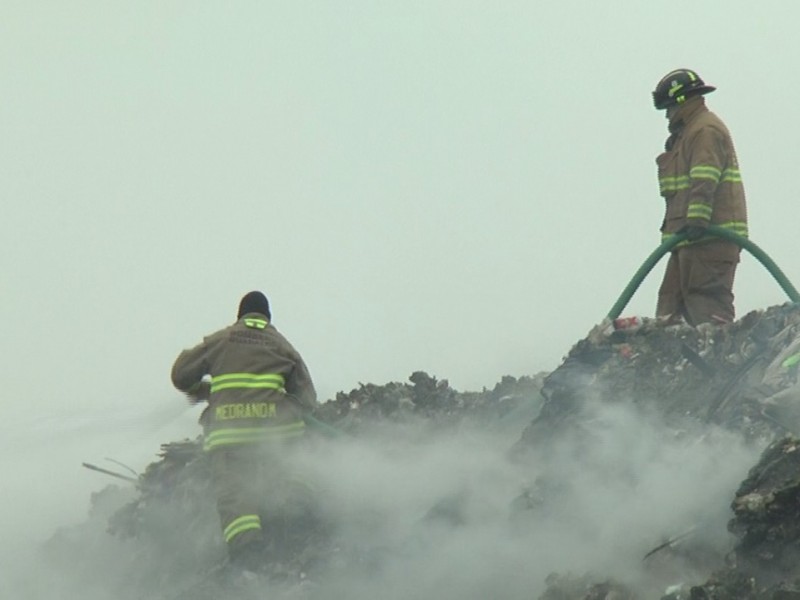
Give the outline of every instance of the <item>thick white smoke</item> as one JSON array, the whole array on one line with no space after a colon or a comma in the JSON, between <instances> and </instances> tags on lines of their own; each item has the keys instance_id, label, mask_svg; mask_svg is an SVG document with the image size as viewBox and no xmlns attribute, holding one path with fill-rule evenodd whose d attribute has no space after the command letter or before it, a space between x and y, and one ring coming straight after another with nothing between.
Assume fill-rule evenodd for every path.
<instances>
[{"instance_id":1,"label":"thick white smoke","mask_svg":"<svg viewBox=\"0 0 800 600\"><path fill-rule=\"evenodd\" d=\"M724 531L734 490L757 459L758 449L746 448L735 435L712 429L701 435L668 431L620 406L600 409L583 423L579 434L566 436L560 445L522 465L510 462L507 451L519 438L521 423L504 432L467 429L430 435L409 425L381 428L368 437L320 441L298 457L301 469L315 482L327 514L335 523L342 557L307 587L309 598L403 598L474 599L487 598L537 599L550 572L594 573L616 577L646 591L708 575L687 565L665 567L658 555L643 561L644 555L668 537L696 526L697 536L723 553L730 541ZM80 462L119 451L121 438L145 460L131 466L140 469L158 452L158 444L198 433L191 416L158 414L146 419L82 422L73 427L51 424L31 437L12 439L16 453L5 452L2 465L7 487L0 595L37 600L81 597L85 600L136 597L136 589L120 588L123 574L147 548L132 540L118 540L105 533L105 516L87 519L88 493L115 482L79 468ZM82 551L54 564L40 553L42 543L61 526ZM271 597L295 597L275 589ZM527 504L518 499L528 489ZM162 428L171 417L174 428ZM56 439L58 455L51 454Z\"/></svg>"}]
</instances>

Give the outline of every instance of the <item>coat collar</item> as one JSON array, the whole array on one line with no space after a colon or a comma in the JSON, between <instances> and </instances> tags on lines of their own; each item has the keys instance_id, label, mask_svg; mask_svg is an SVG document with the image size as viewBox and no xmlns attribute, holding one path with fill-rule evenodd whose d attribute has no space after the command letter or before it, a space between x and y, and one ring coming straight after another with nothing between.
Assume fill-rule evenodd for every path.
<instances>
[{"instance_id":1,"label":"coat collar","mask_svg":"<svg viewBox=\"0 0 800 600\"><path fill-rule=\"evenodd\" d=\"M248 312L236 321L245 325L248 327L259 329L263 329L270 325L270 322L264 314L257 312Z\"/></svg>"},{"instance_id":2,"label":"coat collar","mask_svg":"<svg viewBox=\"0 0 800 600\"><path fill-rule=\"evenodd\" d=\"M675 113L669 121L669 131L674 134L678 132L699 114L708 111L705 103L705 99L701 96L694 96L685 102Z\"/></svg>"}]
</instances>

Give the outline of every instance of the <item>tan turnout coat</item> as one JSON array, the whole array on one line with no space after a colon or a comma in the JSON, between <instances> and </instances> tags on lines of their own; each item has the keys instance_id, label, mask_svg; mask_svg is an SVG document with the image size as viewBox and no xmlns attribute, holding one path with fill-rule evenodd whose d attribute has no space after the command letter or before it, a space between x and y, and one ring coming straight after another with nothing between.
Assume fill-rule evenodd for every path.
<instances>
[{"instance_id":1,"label":"tan turnout coat","mask_svg":"<svg viewBox=\"0 0 800 600\"><path fill-rule=\"evenodd\" d=\"M724 123L708 109L702 96L697 96L689 99L673 116L670 123L671 135L666 144L666 150L656 158L660 191L666 202L666 210L661 230L664 237L676 233L685 226L701 226L712 224L731 230L746 238L748 234L745 195L736 154L730 134Z\"/></svg>"},{"instance_id":2,"label":"tan turnout coat","mask_svg":"<svg viewBox=\"0 0 800 600\"><path fill-rule=\"evenodd\" d=\"M205 449L210 450L254 443L264 443L289 439L302 435L304 429L303 412L314 409L317 403L315 389L309 372L301 356L282 334L261 313L246 314L232 325L210 335L194 348L184 350L176 359L171 373L173 384L180 390L189 392L207 376L211 379L209 406L202 420L205 431Z\"/></svg>"}]
</instances>

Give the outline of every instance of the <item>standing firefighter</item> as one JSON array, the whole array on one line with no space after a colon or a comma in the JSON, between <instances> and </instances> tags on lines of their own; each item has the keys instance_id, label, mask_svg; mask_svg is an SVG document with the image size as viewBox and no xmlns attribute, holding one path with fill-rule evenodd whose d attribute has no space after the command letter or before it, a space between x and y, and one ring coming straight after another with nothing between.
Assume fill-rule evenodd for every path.
<instances>
[{"instance_id":1,"label":"standing firefighter","mask_svg":"<svg viewBox=\"0 0 800 600\"><path fill-rule=\"evenodd\" d=\"M678 69L667 74L657 85L652 94L656 109L665 109L670 135L666 142L665 151L657 157L660 192L666 202L666 212L661 229L663 239L678 232L686 233L687 239L677 245L671 254L658 296L657 315L684 319L693 326L706 322L724 323L733 321L735 315L732 288L740 251L736 244L707 234L706 229L710 224L730 230L744 237L748 234L745 196L734 146L728 129L718 117L707 109L703 96L717 88L706 84L695 72L687 69Z\"/></svg>"},{"instance_id":2,"label":"standing firefighter","mask_svg":"<svg viewBox=\"0 0 800 600\"><path fill-rule=\"evenodd\" d=\"M262 531L262 519L267 501L290 488L292 480L284 461L286 451L304 432L303 413L316 407L316 393L308 370L301 356L270 322L271 316L268 300L260 291L247 293L241 300L235 323L208 336L196 347L183 351L174 362L171 379L176 388L187 393L192 403L207 399L209 405L201 418L204 429L204 450L209 453L212 482L215 490L223 534L231 563L243 569L259 569L264 559L269 531Z\"/></svg>"}]
</instances>

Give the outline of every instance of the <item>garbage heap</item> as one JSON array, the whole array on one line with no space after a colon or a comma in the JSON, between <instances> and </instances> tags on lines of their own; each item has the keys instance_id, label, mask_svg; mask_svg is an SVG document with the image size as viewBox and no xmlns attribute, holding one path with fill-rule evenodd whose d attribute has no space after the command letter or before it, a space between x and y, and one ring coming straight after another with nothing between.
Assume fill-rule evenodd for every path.
<instances>
[{"instance_id":1,"label":"garbage heap","mask_svg":"<svg viewBox=\"0 0 800 600\"><path fill-rule=\"evenodd\" d=\"M225 562L225 544L221 537L207 459L199 435L197 439L163 443L158 460L148 465L133 486L110 485L92 496L90 515L106 524L104 532L96 532L97 536L109 534L119 541L119 558L108 555L108 563L92 567L119 581L119 590L132 590L141 597L169 597L207 574L210 568ZM458 392L445 381L418 370L410 375L408 383L393 382L383 385L363 384L347 393L341 392L319 407L307 429L310 435L366 435L387 423L392 424L394 435L402 435L404 423L410 436L436 435L474 424L512 431L514 438L539 410L541 403L541 388L545 374L520 377L505 376L493 388L475 392ZM297 579L331 557L338 549L330 546L324 522L314 530L303 529L303 539L296 538L297 529L277 516L277 522L264 524L277 545L270 571L274 578ZM87 525L58 531L44 548L51 564L60 564L73 571L75 549L86 545Z\"/></svg>"},{"instance_id":2,"label":"garbage heap","mask_svg":"<svg viewBox=\"0 0 800 600\"><path fill-rule=\"evenodd\" d=\"M734 515L727 527L736 537L735 548L729 556L729 565L713 574L705 584L689 588L688 595L693 600L786 600L800 598L800 438L788 436L774 442L764 451L758 464L753 467L737 491L732 506Z\"/></svg>"},{"instance_id":3,"label":"garbage heap","mask_svg":"<svg viewBox=\"0 0 800 600\"><path fill-rule=\"evenodd\" d=\"M722 567L712 572L708 579L702 584L681 583L668 587L661 596L661 600L796 600L800 598L800 481L800 438L789 435L770 444L740 486L731 505L733 515L728 524L728 530L734 535L735 542ZM627 583L616 578L592 573L577 574L569 573L551 573L545 582L547 587L539 600L641 600L650 596L643 596ZM652 551L665 551L667 560L684 558L697 549L697 539L690 538L685 547L683 536L677 536Z\"/></svg>"},{"instance_id":4,"label":"garbage heap","mask_svg":"<svg viewBox=\"0 0 800 600\"><path fill-rule=\"evenodd\" d=\"M453 430L466 425L479 424L483 427L501 427L521 419L528 421L536 415L542 403L541 390L546 374L519 377L505 376L490 390L485 388L479 392L459 392L452 388L446 379L439 379L422 371L416 371L409 376L409 383L393 382L383 385L363 384L347 393L339 392L334 399L321 404L315 415L319 420L332 425L339 431L355 435L363 435L382 423L401 424L407 423L422 427L427 433Z\"/></svg>"},{"instance_id":5,"label":"garbage heap","mask_svg":"<svg viewBox=\"0 0 800 600\"><path fill-rule=\"evenodd\" d=\"M749 441L767 443L779 435L800 432L800 408L795 408L800 394L797 379L800 362L800 306L784 305L750 313L734 323L723 326L704 324L694 328L684 324L671 324L659 319L639 319L637 327L616 329L608 319L598 325L573 347L561 365L546 377L542 390L544 401L540 412L523 433L513 452L521 454L544 451L552 442L580 424L593 404L627 404L644 412L658 413L667 426L676 428L699 427L715 424L740 433Z\"/></svg>"},{"instance_id":6,"label":"garbage heap","mask_svg":"<svg viewBox=\"0 0 800 600\"><path fill-rule=\"evenodd\" d=\"M573 436L579 451L592 452L591 444L580 449L580 433L598 405L625 405L657 419L677 435L704 436L712 425L737 433L747 442L765 450L735 493L728 530L733 537L731 549L705 583L682 582L663 590L663 600L800 600L800 438L800 387L797 380L800 361L800 306L786 305L753 312L726 326L702 325L696 328L652 319L638 319L635 327L615 329L612 323L605 320L574 346L560 367L546 377L542 390L544 401L541 411L526 428L511 452L518 459L546 455L558 441ZM595 600L644 597L626 582L594 573L579 574L554 572L546 580L547 587L540 600ZM694 532L686 544L680 535L664 544L661 552L677 557L695 551L702 532ZM536 509L536 489L515 501L516 508Z\"/></svg>"},{"instance_id":7,"label":"garbage heap","mask_svg":"<svg viewBox=\"0 0 800 600\"><path fill-rule=\"evenodd\" d=\"M694 581L663 592L671 600L718 598L778 600L794 594L796 551L800 538L797 486L800 476L794 433L800 433L798 370L800 363L800 307L786 305L753 312L730 325L693 327L640 318L634 327L617 328L606 319L573 347L555 372L528 377L505 377L492 389L463 393L451 388L448 382L418 371L406 383L363 384L324 403L313 417L321 426L308 429L324 436L326 427L353 437L373 435L389 423L395 436L404 429L396 426L409 423L408 435L436 434L476 424L503 432L510 439L509 458L527 464L547 464L547 455L566 440L575 440L574 453L593 453L591 436L583 435L598 406L624 406L657 418L661 426L684 436L702 437L713 426L729 430L765 452L736 494L729 529L736 539L726 566L714 572L704 585ZM93 511L108 515L106 529L121 543L135 538L137 554L131 558L130 545L120 552L126 571L118 580L141 597L167 597L169 589L193 580L211 564L222 562L224 555L205 459L198 439L164 444L160 457L139 478L123 508L108 509L120 495L109 490L93 497ZM606 600L614 597L637 598L638 588L618 578L557 573L549 575L541 600ZM303 573L332 556L323 535L288 544L279 566L291 574ZM509 519L539 507L543 496L559 494L559 472L547 473L544 483L509 499ZM65 556L87 538L67 529L54 536L49 549L54 556ZM681 545L668 544L669 553L681 553ZM102 569L114 568L113 556Z\"/></svg>"}]
</instances>

